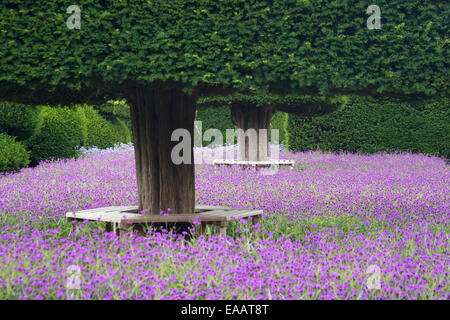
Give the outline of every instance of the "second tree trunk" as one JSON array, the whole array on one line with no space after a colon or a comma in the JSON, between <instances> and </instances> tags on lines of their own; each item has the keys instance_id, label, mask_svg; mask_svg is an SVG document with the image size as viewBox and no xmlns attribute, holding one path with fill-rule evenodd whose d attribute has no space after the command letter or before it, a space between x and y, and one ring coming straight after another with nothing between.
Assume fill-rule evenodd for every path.
<instances>
[{"instance_id":1,"label":"second tree trunk","mask_svg":"<svg viewBox=\"0 0 450 320\"><path fill-rule=\"evenodd\" d=\"M238 143L239 153L238 160L243 161L262 161L270 159L270 153L268 139L272 109L271 107L263 106L258 107L252 104L238 103L233 103L231 110L231 118L233 123L237 126L238 130Z\"/></svg>"}]
</instances>

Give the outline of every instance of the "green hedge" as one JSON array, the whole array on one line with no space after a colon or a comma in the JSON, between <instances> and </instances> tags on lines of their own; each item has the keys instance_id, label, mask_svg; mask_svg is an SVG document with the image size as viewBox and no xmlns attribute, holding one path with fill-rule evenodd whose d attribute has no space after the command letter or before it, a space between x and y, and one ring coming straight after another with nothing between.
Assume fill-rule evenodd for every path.
<instances>
[{"instance_id":1,"label":"green hedge","mask_svg":"<svg viewBox=\"0 0 450 320\"><path fill-rule=\"evenodd\" d=\"M402 103L390 100L379 102L360 97L353 97L343 104L335 113L315 118L308 118L290 115L288 128L290 148L295 151L302 151L318 149L325 151L338 152L342 150L353 152L372 153L383 151L408 151L416 153L424 153L450 157L450 106L448 98L437 101L418 101L407 103Z\"/></svg>"},{"instance_id":2,"label":"green hedge","mask_svg":"<svg viewBox=\"0 0 450 320\"><path fill-rule=\"evenodd\" d=\"M82 146L87 147L109 148L120 142L127 143L131 141L131 132L125 122L111 115L109 119L104 119L93 106L84 105L73 108L51 107L38 107L9 103L0 103L0 131L12 136L16 136L18 141L22 141L31 153L31 162L34 166L42 160L54 158L70 158L78 155L77 148ZM20 165L27 166L28 162L24 165L25 161L19 161Z\"/></svg>"},{"instance_id":3,"label":"green hedge","mask_svg":"<svg viewBox=\"0 0 450 320\"><path fill-rule=\"evenodd\" d=\"M118 119L105 120L94 107L85 104L82 108L85 114L87 134L84 146L87 148L96 146L101 149L112 147L119 142L126 143L131 141L131 134L126 124Z\"/></svg>"},{"instance_id":4,"label":"green hedge","mask_svg":"<svg viewBox=\"0 0 450 320\"><path fill-rule=\"evenodd\" d=\"M289 118L289 114L287 113L278 111L273 114L271 120L271 129L278 129L279 131L279 143L285 146L286 148L289 144L288 139L287 129Z\"/></svg>"},{"instance_id":5,"label":"green hedge","mask_svg":"<svg viewBox=\"0 0 450 320\"><path fill-rule=\"evenodd\" d=\"M85 115L86 121L86 126L87 132L86 141L84 145L87 148L95 146L99 148L106 148L111 147L115 143L112 139L111 130L109 122L105 119L99 115L99 114L92 106L84 105L82 107Z\"/></svg>"},{"instance_id":6,"label":"green hedge","mask_svg":"<svg viewBox=\"0 0 450 320\"><path fill-rule=\"evenodd\" d=\"M9 135L17 137L18 140L25 140L32 136L38 124L41 110L41 108L37 107L20 104L4 102L0 102L0 132L3 132Z\"/></svg>"},{"instance_id":7,"label":"green hedge","mask_svg":"<svg viewBox=\"0 0 450 320\"><path fill-rule=\"evenodd\" d=\"M0 133L0 173L7 172L18 171L22 168L28 166L29 162L29 152L26 151L25 146L14 138L4 133Z\"/></svg>"},{"instance_id":8,"label":"green hedge","mask_svg":"<svg viewBox=\"0 0 450 320\"><path fill-rule=\"evenodd\" d=\"M131 142L132 138L131 132L127 124L122 120L118 118L114 119L113 119L108 123L110 123L112 140L114 141L114 144L121 142L122 143L126 143Z\"/></svg>"},{"instance_id":9,"label":"green hedge","mask_svg":"<svg viewBox=\"0 0 450 320\"><path fill-rule=\"evenodd\" d=\"M202 121L202 137L206 130L211 129L216 129L220 130L223 136L223 143L226 144L226 129L235 129L236 127L231 120L229 107L202 107L198 109L196 117L196 121ZM202 140L203 146L208 146L210 143L203 141Z\"/></svg>"},{"instance_id":10,"label":"green hedge","mask_svg":"<svg viewBox=\"0 0 450 320\"><path fill-rule=\"evenodd\" d=\"M107 119L121 118L122 119L130 119L130 108L126 101L122 100L110 100L103 104L98 106L94 106L95 109L99 112L101 116Z\"/></svg>"},{"instance_id":11,"label":"green hedge","mask_svg":"<svg viewBox=\"0 0 450 320\"><path fill-rule=\"evenodd\" d=\"M27 142L28 147L31 151L31 159L33 164L37 164L40 161L46 159L72 158L78 155L78 148L85 145L87 135L86 118L82 108L80 107L72 108L50 107L43 107L42 114L42 118L36 132Z\"/></svg>"}]
</instances>

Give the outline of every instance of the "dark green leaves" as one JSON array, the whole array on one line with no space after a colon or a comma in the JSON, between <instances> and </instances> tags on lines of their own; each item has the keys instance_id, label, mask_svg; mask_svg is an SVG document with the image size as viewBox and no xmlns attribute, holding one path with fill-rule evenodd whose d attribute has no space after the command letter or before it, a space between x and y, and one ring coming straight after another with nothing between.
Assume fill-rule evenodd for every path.
<instances>
[{"instance_id":1,"label":"dark green leaves","mask_svg":"<svg viewBox=\"0 0 450 320\"><path fill-rule=\"evenodd\" d=\"M44 99L46 92L48 100L58 93L72 99L78 89L87 97L100 92L123 96L123 84L130 81L149 83L172 80L182 82L188 87L198 86L232 87L239 91L263 93L271 89L302 93L307 86L321 93L350 88L355 91L385 92L411 94L448 95L449 18L450 6L449 1L380 0L376 3L381 9L381 30L368 30L366 25L368 1L292 0L259 1L255 0L229 0L113 1L81 0L76 3L81 9L81 30L69 30L66 25L68 3L64 0L47 1L3 0L0 7L0 99L27 100L32 92L36 100Z\"/></svg>"}]
</instances>

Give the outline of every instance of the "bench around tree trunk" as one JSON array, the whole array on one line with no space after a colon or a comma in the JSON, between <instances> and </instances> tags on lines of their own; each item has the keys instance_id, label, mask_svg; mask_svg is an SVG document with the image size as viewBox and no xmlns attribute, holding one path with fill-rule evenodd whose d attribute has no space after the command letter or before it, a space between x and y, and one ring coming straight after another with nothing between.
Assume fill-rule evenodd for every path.
<instances>
[{"instance_id":1,"label":"bench around tree trunk","mask_svg":"<svg viewBox=\"0 0 450 320\"><path fill-rule=\"evenodd\" d=\"M145 226L157 223L189 223L193 224L196 220L200 225L200 233L205 234L207 224L216 225L219 235L225 235L229 221L235 219L246 219L251 218L253 225L257 224L260 220L263 210L241 209L237 209L215 206L195 206L195 214L146 215L138 213L138 206L112 206L110 207L98 208L66 213L66 218L73 223L75 228L77 222L88 221L106 222L105 232L113 232L122 238L130 229L141 235L145 235Z\"/></svg>"}]
</instances>

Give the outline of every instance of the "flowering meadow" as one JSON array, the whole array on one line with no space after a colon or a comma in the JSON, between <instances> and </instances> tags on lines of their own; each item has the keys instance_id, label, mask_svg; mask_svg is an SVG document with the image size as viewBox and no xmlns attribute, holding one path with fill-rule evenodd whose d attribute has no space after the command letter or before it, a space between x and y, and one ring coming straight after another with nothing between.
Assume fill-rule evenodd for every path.
<instances>
[{"instance_id":1,"label":"flowering meadow","mask_svg":"<svg viewBox=\"0 0 450 320\"><path fill-rule=\"evenodd\" d=\"M229 226L226 237L218 237L209 229L206 236L195 235L188 242L169 232L150 232L145 238L129 234L124 240L102 230L102 223L84 224L74 232L64 217L65 212L114 205L137 205L137 192L133 151L130 146L105 151L87 152L81 158L42 163L39 167L23 169L21 173L0 175L0 299L450 299L449 217L450 213L449 166L440 158L407 153L367 155L310 152L298 153L282 152L280 157L297 161L293 169L281 169L274 175L261 174L258 170L200 164L196 166L196 204L262 209L265 214L259 225L254 226L244 221L233 221ZM69 271L75 267L80 280L77 288L68 286Z\"/></svg>"}]
</instances>

